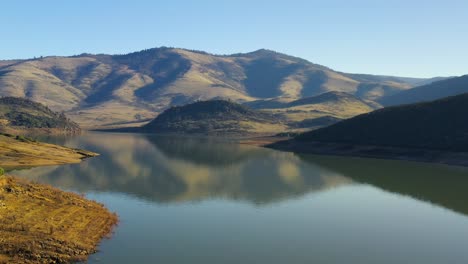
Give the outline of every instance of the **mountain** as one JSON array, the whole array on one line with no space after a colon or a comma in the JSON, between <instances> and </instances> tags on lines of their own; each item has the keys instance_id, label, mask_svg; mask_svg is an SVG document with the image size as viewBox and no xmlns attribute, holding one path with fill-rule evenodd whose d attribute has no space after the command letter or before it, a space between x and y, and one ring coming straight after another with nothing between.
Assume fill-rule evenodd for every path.
<instances>
[{"instance_id":1,"label":"mountain","mask_svg":"<svg viewBox=\"0 0 468 264\"><path fill-rule=\"evenodd\" d=\"M206 133L215 134L238 133L242 134L253 133L275 134L281 132L296 132L323 127L354 116L372 111L379 108L373 104L368 103L352 95L341 92L328 92L321 95L285 102L276 99L266 100L258 100L241 105L231 101L219 100L202 101L182 106L169 108L142 128L146 132L179 133Z\"/></svg>"},{"instance_id":2,"label":"mountain","mask_svg":"<svg viewBox=\"0 0 468 264\"><path fill-rule=\"evenodd\" d=\"M79 125L69 119L62 113L58 113L54 112L44 105L22 98L8 97L0 98L0 130L6 132L29 131L33 130L54 133L78 133L80 129Z\"/></svg>"},{"instance_id":3,"label":"mountain","mask_svg":"<svg viewBox=\"0 0 468 264\"><path fill-rule=\"evenodd\" d=\"M341 143L357 145L370 145L426 149L449 151L468 151L468 124L467 120L468 106L468 94L464 94L430 102L384 108L373 112L355 117L324 128L302 134L295 139L301 142L322 142Z\"/></svg>"},{"instance_id":4,"label":"mountain","mask_svg":"<svg viewBox=\"0 0 468 264\"><path fill-rule=\"evenodd\" d=\"M280 121L272 115L248 108L239 104L227 101L219 100L212 100L197 102L181 106L172 107L165 111L142 128L143 132L164 133L191 134L238 134L263 133L274 133L279 131L283 131L287 128Z\"/></svg>"},{"instance_id":5,"label":"mountain","mask_svg":"<svg viewBox=\"0 0 468 264\"><path fill-rule=\"evenodd\" d=\"M398 93L381 99L379 101L382 105L389 106L393 105L408 104L425 101L430 101L450 96L462 94L468 92L468 74L460 77L445 79L404 91Z\"/></svg>"},{"instance_id":6,"label":"mountain","mask_svg":"<svg viewBox=\"0 0 468 264\"><path fill-rule=\"evenodd\" d=\"M367 100L376 100L414 87L415 83L422 82L427 79L418 79L382 76L345 74L302 59L268 50L260 50L250 53L227 55L214 55L204 52L164 47L145 50L124 55L86 54L69 57L48 57L26 60L0 61L0 96L11 96L27 98L45 104L55 111L64 111L71 118L84 127L113 127L132 126L147 122L169 107L215 98L243 102L275 98L282 100L291 101L332 91L346 92Z\"/></svg>"}]
</instances>

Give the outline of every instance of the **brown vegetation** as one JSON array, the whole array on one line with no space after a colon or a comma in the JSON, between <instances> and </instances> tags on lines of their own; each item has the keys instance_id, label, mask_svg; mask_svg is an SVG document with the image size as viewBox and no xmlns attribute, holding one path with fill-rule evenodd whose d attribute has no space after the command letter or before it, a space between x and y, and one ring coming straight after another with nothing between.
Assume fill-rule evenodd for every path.
<instances>
[{"instance_id":1,"label":"brown vegetation","mask_svg":"<svg viewBox=\"0 0 468 264\"><path fill-rule=\"evenodd\" d=\"M61 146L37 142L21 136L5 135L0 135L0 167L7 168L30 167L48 165L56 165L72 163L78 163L83 159L89 157L96 156L99 154L83 150L67 148Z\"/></svg>"},{"instance_id":2,"label":"brown vegetation","mask_svg":"<svg viewBox=\"0 0 468 264\"><path fill-rule=\"evenodd\" d=\"M164 48L156 48L124 55L93 55L87 54L71 57L49 57L32 60L19 61L18 63L0 62L0 96L24 97L46 105L55 111L63 111L83 128L99 128L122 127L152 119L169 107L214 98L228 98L237 102L243 102L273 98L292 100L318 95L330 91L338 91L350 93L366 100L376 100L413 87L426 79L420 79L380 76L345 74L301 59L267 50L259 50L251 53L220 56L182 49Z\"/></svg>"},{"instance_id":3,"label":"brown vegetation","mask_svg":"<svg viewBox=\"0 0 468 264\"><path fill-rule=\"evenodd\" d=\"M100 204L88 200L76 194L68 193L43 185L29 183L3 175L0 179L0 263L67 263L86 260L88 255L94 253L100 240L111 232L112 227L117 223L117 216L111 213Z\"/></svg>"}]
</instances>

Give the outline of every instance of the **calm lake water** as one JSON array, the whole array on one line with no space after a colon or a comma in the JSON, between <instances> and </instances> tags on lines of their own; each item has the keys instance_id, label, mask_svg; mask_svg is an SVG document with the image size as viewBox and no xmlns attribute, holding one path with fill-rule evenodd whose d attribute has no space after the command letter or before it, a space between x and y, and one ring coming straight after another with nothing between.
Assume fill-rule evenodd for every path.
<instances>
[{"instance_id":1,"label":"calm lake water","mask_svg":"<svg viewBox=\"0 0 468 264\"><path fill-rule=\"evenodd\" d=\"M90 257L90 263L332 263L468 263L468 170L462 168L406 162L300 155L231 143L217 139L180 138L129 134L90 133L82 136L70 138L48 138L49 142L96 151L102 156L86 160L82 164L37 168L14 172L16 175L76 192L85 193L87 197L104 203L110 210L118 213L121 221L112 238L101 243L100 252Z\"/></svg>"}]
</instances>

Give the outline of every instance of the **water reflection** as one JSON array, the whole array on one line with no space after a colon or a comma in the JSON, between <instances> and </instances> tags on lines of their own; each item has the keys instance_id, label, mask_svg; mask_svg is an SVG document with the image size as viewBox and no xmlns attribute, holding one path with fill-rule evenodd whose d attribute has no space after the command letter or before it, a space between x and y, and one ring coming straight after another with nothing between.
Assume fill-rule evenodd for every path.
<instances>
[{"instance_id":1,"label":"water reflection","mask_svg":"<svg viewBox=\"0 0 468 264\"><path fill-rule=\"evenodd\" d=\"M103 242L99 253L91 258L90 263L408 263L468 263L465 246L468 242L468 208L465 204L468 195L465 191L468 181L467 170L442 166L392 161L298 155L254 147L228 143L213 139L154 137L142 135L104 134L97 133L74 138L51 138L54 142L96 151L103 155L76 165L37 168L16 173L29 178L64 188L88 193L88 197L104 203L109 209L118 213L121 222L112 239ZM444 210L441 206L460 213Z\"/></svg>"},{"instance_id":2,"label":"water reflection","mask_svg":"<svg viewBox=\"0 0 468 264\"><path fill-rule=\"evenodd\" d=\"M63 188L84 192L96 191L101 192L118 192L133 195L143 199L159 202L178 202L195 201L214 198L221 198L246 201L260 205L298 196L310 192L323 190L352 182L349 179L331 171L309 163L304 163L295 154L272 151L256 147L224 142L215 139L197 138L179 138L143 135L113 134L92 133L81 137L55 139L57 143L83 148L98 152L102 155L78 165L36 168L28 171L19 171L14 173Z\"/></svg>"},{"instance_id":3,"label":"water reflection","mask_svg":"<svg viewBox=\"0 0 468 264\"><path fill-rule=\"evenodd\" d=\"M334 172L339 175L345 175L355 182L370 184L384 190L404 195L441 206L463 214L468 215L468 193L466 189L468 186L468 169L460 167L452 167L441 165L410 162L339 157L320 156L308 155L300 155L301 160L308 163Z\"/></svg>"},{"instance_id":4,"label":"water reflection","mask_svg":"<svg viewBox=\"0 0 468 264\"><path fill-rule=\"evenodd\" d=\"M435 165L395 161L299 155L226 142L218 139L198 138L182 138L142 135L93 133L83 136L71 138L52 138L48 141L99 152L101 156L86 161L81 164L52 167L43 167L14 173L34 180L67 189L82 192L113 192L129 194L143 199L160 203L197 201L215 198L246 201L254 204L261 205L301 196L307 193L326 190L334 187L352 184L369 184L384 190L408 196L442 206L455 211L468 215L468 193L465 188L468 184L468 173L466 169Z\"/></svg>"}]
</instances>

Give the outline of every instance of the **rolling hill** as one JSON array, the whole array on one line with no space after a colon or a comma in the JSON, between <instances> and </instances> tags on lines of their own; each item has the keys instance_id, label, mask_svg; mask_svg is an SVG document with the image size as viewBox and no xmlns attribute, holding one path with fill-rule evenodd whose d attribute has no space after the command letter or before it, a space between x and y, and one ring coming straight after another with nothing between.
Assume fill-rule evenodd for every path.
<instances>
[{"instance_id":1,"label":"rolling hill","mask_svg":"<svg viewBox=\"0 0 468 264\"><path fill-rule=\"evenodd\" d=\"M380 105L374 102L365 101L353 95L342 92L327 92L316 96L306 97L297 100L287 101L276 99L258 100L245 103L249 107L283 117L283 119L288 120L292 126L296 126L295 122L303 122L299 127L304 127L304 125L314 123L321 124L324 122L314 122L315 119L324 121L328 118L330 120L335 120L346 119L358 115L372 111L381 107ZM330 124L329 122L325 122L325 124Z\"/></svg>"},{"instance_id":2,"label":"rolling hill","mask_svg":"<svg viewBox=\"0 0 468 264\"><path fill-rule=\"evenodd\" d=\"M70 118L86 128L135 126L147 122L169 107L210 99L229 99L236 102L245 102L275 98L279 100L292 101L332 91L345 92L359 97L365 100L378 100L382 98L413 87L418 83L428 80L421 79L365 75L345 74L305 60L268 50L260 50L248 53L228 55L215 55L204 52L164 47L145 50L123 55L89 54L67 57L48 57L26 60L0 61L0 96L24 97L44 104L56 111L64 111Z\"/></svg>"},{"instance_id":3,"label":"rolling hill","mask_svg":"<svg viewBox=\"0 0 468 264\"><path fill-rule=\"evenodd\" d=\"M446 97L451 96L462 94L468 92L468 74L460 77L445 79L408 90L400 92L394 95L383 98L379 100L383 105L388 106L395 105L408 104L426 101L430 101Z\"/></svg>"},{"instance_id":4,"label":"rolling hill","mask_svg":"<svg viewBox=\"0 0 468 264\"><path fill-rule=\"evenodd\" d=\"M78 133L80 129L79 125L69 119L62 113L58 113L54 112L44 105L23 98L5 97L0 99L0 131L14 133L29 131L56 133Z\"/></svg>"},{"instance_id":5,"label":"rolling hill","mask_svg":"<svg viewBox=\"0 0 468 264\"><path fill-rule=\"evenodd\" d=\"M410 148L428 149L448 151L468 151L468 124L467 120L468 106L468 94L463 94L430 102L384 108L370 113L361 115L338 123L328 127L305 133L299 136L294 140L305 142L315 141L320 142L343 143L357 145L371 145Z\"/></svg>"},{"instance_id":6,"label":"rolling hill","mask_svg":"<svg viewBox=\"0 0 468 264\"><path fill-rule=\"evenodd\" d=\"M284 131L286 127L280 120L272 115L248 108L239 104L227 101L219 100L211 100L198 102L181 106L172 107L165 111L146 125L140 129L145 132L160 133L195 134L225 135L230 134L239 135L257 133L274 133L280 131Z\"/></svg>"},{"instance_id":7,"label":"rolling hill","mask_svg":"<svg viewBox=\"0 0 468 264\"><path fill-rule=\"evenodd\" d=\"M376 110L377 107L349 94L341 92L328 92L320 95L287 102L283 102L275 100L259 100L243 104L239 104L231 101L221 100L211 100L198 102L170 108L162 113L142 128L146 132L164 133L199 134L249 134L253 133L270 134L276 134L282 132L300 132L309 129L315 129L329 125L350 117Z\"/></svg>"}]
</instances>

